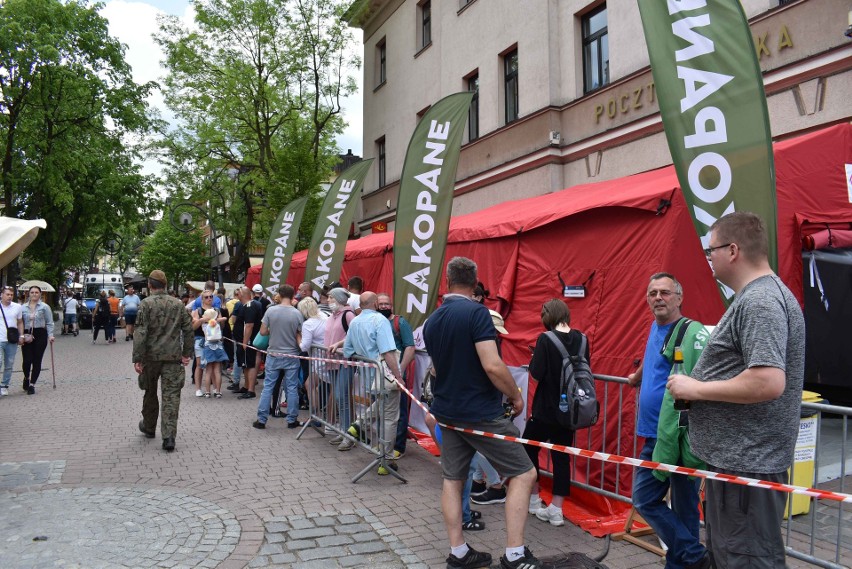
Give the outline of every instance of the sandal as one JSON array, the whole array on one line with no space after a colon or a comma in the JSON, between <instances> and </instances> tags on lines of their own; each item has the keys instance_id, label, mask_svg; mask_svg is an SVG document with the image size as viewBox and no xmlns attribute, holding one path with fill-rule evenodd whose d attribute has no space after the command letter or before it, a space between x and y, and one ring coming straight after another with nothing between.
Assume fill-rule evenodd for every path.
<instances>
[{"instance_id":1,"label":"sandal","mask_svg":"<svg viewBox=\"0 0 852 569\"><path fill-rule=\"evenodd\" d=\"M473 519L471 521L462 524L462 529L469 531L477 531L485 529L485 525L483 522Z\"/></svg>"},{"instance_id":2,"label":"sandal","mask_svg":"<svg viewBox=\"0 0 852 569\"><path fill-rule=\"evenodd\" d=\"M209 392L205 392L203 396L206 398L210 398L211 397L211 393Z\"/></svg>"},{"instance_id":3,"label":"sandal","mask_svg":"<svg viewBox=\"0 0 852 569\"><path fill-rule=\"evenodd\" d=\"M482 515L480 511L475 510L471 510L470 512L471 514L471 518L472 520L476 520L481 519Z\"/></svg>"}]
</instances>

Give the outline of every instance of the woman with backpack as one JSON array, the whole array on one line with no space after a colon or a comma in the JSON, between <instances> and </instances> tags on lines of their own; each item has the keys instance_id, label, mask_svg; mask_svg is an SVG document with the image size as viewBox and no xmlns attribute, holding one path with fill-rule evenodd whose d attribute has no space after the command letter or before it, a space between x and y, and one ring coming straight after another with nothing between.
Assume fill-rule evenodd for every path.
<instances>
[{"instance_id":1,"label":"woman with backpack","mask_svg":"<svg viewBox=\"0 0 852 569\"><path fill-rule=\"evenodd\" d=\"M108 328L111 316L111 310L106 291L101 289L99 299L95 302L94 312L92 320L93 332L93 337L92 344L96 344L99 331L103 329L108 345L110 342Z\"/></svg>"},{"instance_id":2,"label":"woman with backpack","mask_svg":"<svg viewBox=\"0 0 852 569\"><path fill-rule=\"evenodd\" d=\"M539 335L529 368L530 375L537 380L531 416L527 422L523 437L528 439L561 445L572 446L575 432L560 425L559 421L563 359L560 349L554 343L554 339L560 342L570 356L582 355L589 362L589 349L583 333L570 327L570 311L564 302L558 299L551 299L542 305L541 320L547 332ZM564 525L562 507L565 497L570 494L571 471L569 454L551 451L551 459L553 466L553 495L551 504L545 507L539 496L537 482L530 497L529 512L541 520L556 526ZM526 446L527 453L538 473L540 448L535 446ZM584 353L579 353L585 343Z\"/></svg>"},{"instance_id":3,"label":"woman with backpack","mask_svg":"<svg viewBox=\"0 0 852 569\"><path fill-rule=\"evenodd\" d=\"M37 286L31 286L29 290L29 301L23 304L21 313L24 327L24 334L21 339L22 345L23 389L30 395L35 393L34 387L40 375L42 359L48 343L54 343L54 328L53 313L49 305L41 301L41 288Z\"/></svg>"}]
</instances>

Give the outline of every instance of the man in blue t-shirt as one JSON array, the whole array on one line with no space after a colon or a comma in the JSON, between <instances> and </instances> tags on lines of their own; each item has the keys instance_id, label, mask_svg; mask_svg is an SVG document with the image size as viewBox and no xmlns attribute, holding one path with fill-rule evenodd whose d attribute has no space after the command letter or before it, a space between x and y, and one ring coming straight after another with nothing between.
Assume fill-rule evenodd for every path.
<instances>
[{"instance_id":1,"label":"man in blue t-shirt","mask_svg":"<svg viewBox=\"0 0 852 569\"><path fill-rule=\"evenodd\" d=\"M632 497L635 508L667 546L666 569L705 569L711 567L706 548L699 542L698 480L674 473L667 481L658 480L649 468L637 468L634 473ZM638 458L651 461L657 439L659 415L672 365L662 352L667 337L681 317L683 293L681 284L670 273L657 273L651 276L647 291L647 301L654 318L646 345L643 362L639 369L627 377L631 386L640 387L636 431L646 441ZM670 487L671 493L671 509L664 501Z\"/></svg>"},{"instance_id":2,"label":"man in blue t-shirt","mask_svg":"<svg viewBox=\"0 0 852 569\"><path fill-rule=\"evenodd\" d=\"M497 334L488 309L471 298L478 281L476 264L468 258L454 257L447 266L448 293L443 296L443 305L429 317L424 328L424 340L436 373L433 383L433 402L430 410L439 422L455 426L518 437L519 431L503 408L502 401L504 394L512 409L512 415L519 415L524 409L524 400L512 376L498 353L496 341ZM491 554L477 551L467 545L462 533L462 492L474 453L479 450L502 476L510 479L506 499L507 546L500 565L505 569L542 567L540 563L524 545L524 530L530 493L536 478L536 472L523 447L509 441L442 429L442 471L443 477L442 510L451 548L447 561L448 568L481 567L491 565Z\"/></svg>"},{"instance_id":3,"label":"man in blue t-shirt","mask_svg":"<svg viewBox=\"0 0 852 569\"><path fill-rule=\"evenodd\" d=\"M119 305L120 313L125 321L125 340L128 341L132 340L139 306L141 302L140 298L135 293L135 288L131 284L127 289L126 294L121 300Z\"/></svg>"}]
</instances>

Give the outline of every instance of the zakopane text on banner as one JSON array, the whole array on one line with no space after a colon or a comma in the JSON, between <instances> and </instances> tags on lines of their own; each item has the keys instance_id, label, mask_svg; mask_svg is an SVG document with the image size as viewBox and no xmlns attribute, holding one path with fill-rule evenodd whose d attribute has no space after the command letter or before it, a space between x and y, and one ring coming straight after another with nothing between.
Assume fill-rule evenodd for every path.
<instances>
[{"instance_id":1,"label":"zakopane text on banner","mask_svg":"<svg viewBox=\"0 0 852 569\"><path fill-rule=\"evenodd\" d=\"M285 284L287 276L298 236L298 232L308 198L304 197L292 201L282 209L272 227L266 249L261 276L260 284L270 297L277 292L279 286Z\"/></svg>"}]
</instances>

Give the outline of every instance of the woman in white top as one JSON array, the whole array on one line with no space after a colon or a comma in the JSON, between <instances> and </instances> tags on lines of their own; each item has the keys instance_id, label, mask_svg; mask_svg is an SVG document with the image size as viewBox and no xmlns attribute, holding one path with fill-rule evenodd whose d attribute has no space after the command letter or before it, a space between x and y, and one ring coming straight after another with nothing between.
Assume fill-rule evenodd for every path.
<instances>
[{"instance_id":1,"label":"woman in white top","mask_svg":"<svg viewBox=\"0 0 852 569\"><path fill-rule=\"evenodd\" d=\"M41 288L33 285L29 290L29 301L22 306L22 316L24 328L24 343L22 344L23 368L24 375L23 388L30 395L35 393L34 387L40 375L42 359L48 343L54 343L54 327L53 314L49 306L41 300Z\"/></svg>"},{"instance_id":2,"label":"woman in white top","mask_svg":"<svg viewBox=\"0 0 852 569\"><path fill-rule=\"evenodd\" d=\"M302 325L300 347L301 351L310 355L312 345L317 344L323 345L327 315L320 311L317 303L313 297L305 297L298 303L297 308L305 319ZM320 381L323 376L324 362L318 362L310 361L311 368L305 383L309 396L309 400L313 402L317 412L320 413L326 406L329 391L328 384ZM328 416L333 418L333 413Z\"/></svg>"}]
</instances>

